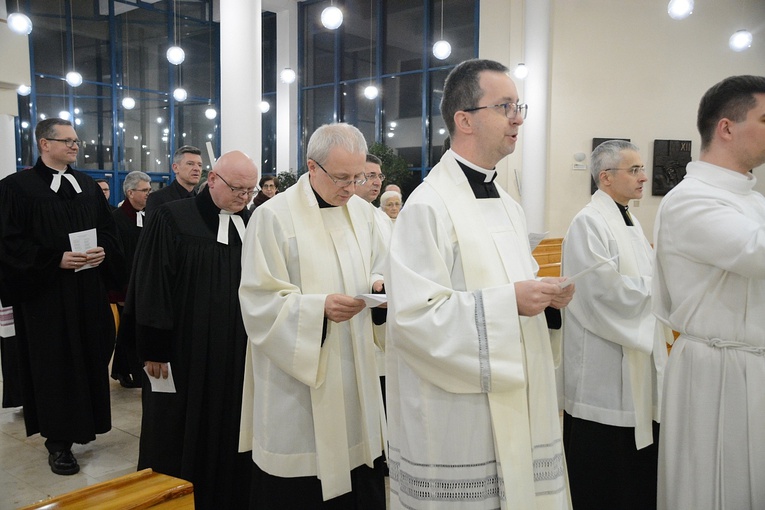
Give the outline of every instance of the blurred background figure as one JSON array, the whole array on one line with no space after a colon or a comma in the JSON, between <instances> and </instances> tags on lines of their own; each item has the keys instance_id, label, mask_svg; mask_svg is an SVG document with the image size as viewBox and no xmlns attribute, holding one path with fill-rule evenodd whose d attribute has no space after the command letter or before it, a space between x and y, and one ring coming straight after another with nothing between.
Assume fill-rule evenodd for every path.
<instances>
[{"instance_id":1,"label":"blurred background figure","mask_svg":"<svg viewBox=\"0 0 765 510\"><path fill-rule=\"evenodd\" d=\"M392 222L395 222L401 209L402 203L402 195L396 191L385 191L380 198L380 208L388 215Z\"/></svg>"},{"instance_id":2,"label":"blurred background figure","mask_svg":"<svg viewBox=\"0 0 765 510\"><path fill-rule=\"evenodd\" d=\"M260 179L258 186L260 190L253 200L249 208L250 211L254 211L258 207L274 196L278 191L279 182L277 176L265 176Z\"/></svg>"}]
</instances>

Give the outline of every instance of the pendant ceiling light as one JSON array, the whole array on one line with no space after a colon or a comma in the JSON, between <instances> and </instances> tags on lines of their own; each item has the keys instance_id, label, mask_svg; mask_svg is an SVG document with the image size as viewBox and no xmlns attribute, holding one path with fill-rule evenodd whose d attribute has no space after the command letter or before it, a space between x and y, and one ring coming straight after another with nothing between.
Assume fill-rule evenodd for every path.
<instances>
[{"instance_id":1,"label":"pendant ceiling light","mask_svg":"<svg viewBox=\"0 0 765 510\"><path fill-rule=\"evenodd\" d=\"M528 75L529 74L529 70L525 63L521 62L516 67L513 72L513 75L517 78L521 80L525 79Z\"/></svg>"},{"instance_id":2,"label":"pendant ceiling light","mask_svg":"<svg viewBox=\"0 0 765 510\"><path fill-rule=\"evenodd\" d=\"M451 47L450 43L443 38L444 10L444 0L441 0L441 23L440 38L433 46L433 54L436 58L440 60L444 60L448 58L451 54Z\"/></svg>"},{"instance_id":3,"label":"pendant ceiling light","mask_svg":"<svg viewBox=\"0 0 765 510\"><path fill-rule=\"evenodd\" d=\"M296 72L290 68L286 68L281 71L280 75L280 79L283 83L290 84L296 81Z\"/></svg>"},{"instance_id":4,"label":"pendant ceiling light","mask_svg":"<svg viewBox=\"0 0 765 510\"><path fill-rule=\"evenodd\" d=\"M125 43L123 47L123 53L125 56L125 61L126 63L123 78L125 94L121 103L124 109L131 110L135 107L136 101L129 94L129 69L130 71L129 58L130 51L129 42L129 19L128 21L129 10L125 14L125 38L124 36Z\"/></svg>"},{"instance_id":5,"label":"pendant ceiling light","mask_svg":"<svg viewBox=\"0 0 765 510\"><path fill-rule=\"evenodd\" d=\"M167 50L166 55L167 61L174 65L179 65L185 61L185 53L180 44L181 35L180 32L180 24L178 12L177 0L174 0L173 5L173 10L172 14L173 18L173 38L174 44Z\"/></svg>"},{"instance_id":6,"label":"pendant ceiling light","mask_svg":"<svg viewBox=\"0 0 765 510\"><path fill-rule=\"evenodd\" d=\"M11 13L7 19L7 23L10 30L15 33L21 35L29 35L33 28L33 26L30 18L24 14L18 11L18 1L17 4L17 12Z\"/></svg>"},{"instance_id":7,"label":"pendant ceiling light","mask_svg":"<svg viewBox=\"0 0 765 510\"><path fill-rule=\"evenodd\" d=\"M379 90L374 83L373 64L373 51L374 43L373 45L374 29L373 21L374 5L374 0L370 0L370 23L369 38L370 36L369 45L369 72L370 84L364 89L363 94L367 99L372 100L377 98L379 94Z\"/></svg>"},{"instance_id":8,"label":"pendant ceiling light","mask_svg":"<svg viewBox=\"0 0 765 510\"><path fill-rule=\"evenodd\" d=\"M343 22L343 13L339 8L334 6L331 0L331 5L323 10L321 14L321 22L324 27L331 30L335 30L341 26Z\"/></svg>"},{"instance_id":9,"label":"pendant ceiling light","mask_svg":"<svg viewBox=\"0 0 765 510\"><path fill-rule=\"evenodd\" d=\"M271 104L266 101L261 101L260 106L260 108L262 113L266 113L270 110Z\"/></svg>"},{"instance_id":10,"label":"pendant ceiling light","mask_svg":"<svg viewBox=\"0 0 765 510\"><path fill-rule=\"evenodd\" d=\"M729 41L729 46L733 51L740 52L750 48L753 40L753 35L747 30L744 29L736 31L730 38Z\"/></svg>"},{"instance_id":11,"label":"pendant ceiling light","mask_svg":"<svg viewBox=\"0 0 765 510\"><path fill-rule=\"evenodd\" d=\"M173 92L173 96L176 101L181 102L185 101L186 100L188 96L187 92L184 88L180 87L177 87Z\"/></svg>"},{"instance_id":12,"label":"pendant ceiling light","mask_svg":"<svg viewBox=\"0 0 765 510\"><path fill-rule=\"evenodd\" d=\"M30 95L31 91L31 87L23 84L17 88L17 93L22 96L26 96Z\"/></svg>"},{"instance_id":13,"label":"pendant ceiling light","mask_svg":"<svg viewBox=\"0 0 765 510\"><path fill-rule=\"evenodd\" d=\"M670 0L668 4L668 15L673 19L677 20L681 20L686 18L692 14L694 7L694 0Z\"/></svg>"},{"instance_id":14,"label":"pendant ceiling light","mask_svg":"<svg viewBox=\"0 0 765 510\"><path fill-rule=\"evenodd\" d=\"M83 82L83 78L81 74L74 69L76 69L75 62L75 51L74 36L73 15L71 7L69 12L70 18L70 28L71 40L72 62L72 70L68 72L65 77L67 83L72 87L79 87Z\"/></svg>"}]
</instances>

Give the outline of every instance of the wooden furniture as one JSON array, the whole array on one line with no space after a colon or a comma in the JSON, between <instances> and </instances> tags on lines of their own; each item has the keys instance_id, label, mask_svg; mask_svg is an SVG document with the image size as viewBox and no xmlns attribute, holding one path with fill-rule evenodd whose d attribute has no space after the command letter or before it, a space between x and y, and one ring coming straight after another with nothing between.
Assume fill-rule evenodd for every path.
<instances>
[{"instance_id":1,"label":"wooden furniture","mask_svg":"<svg viewBox=\"0 0 765 510\"><path fill-rule=\"evenodd\" d=\"M47 499L31 505L23 507L18 510L83 510L87 509L112 510L133 510L150 509L173 510L194 510L193 486L190 482L155 472L150 469L144 470Z\"/></svg>"},{"instance_id":2,"label":"wooden furniture","mask_svg":"<svg viewBox=\"0 0 765 510\"><path fill-rule=\"evenodd\" d=\"M538 277L560 277L560 272L562 249L562 238L550 238L548 239L543 239L539 244L532 252L532 254L536 260L539 266Z\"/></svg>"}]
</instances>

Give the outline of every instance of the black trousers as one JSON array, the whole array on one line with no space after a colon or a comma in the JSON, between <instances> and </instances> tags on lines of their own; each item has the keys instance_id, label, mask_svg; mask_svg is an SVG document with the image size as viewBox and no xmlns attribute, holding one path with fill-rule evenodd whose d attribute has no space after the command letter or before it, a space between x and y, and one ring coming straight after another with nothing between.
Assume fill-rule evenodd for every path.
<instances>
[{"instance_id":1,"label":"black trousers","mask_svg":"<svg viewBox=\"0 0 765 510\"><path fill-rule=\"evenodd\" d=\"M323 501L320 480L315 476L307 477L284 478L271 475L260 469L257 465L253 465L253 477L251 489L250 510L385 510L386 504L383 457L379 457L375 460L373 468L363 465L351 470L352 491L327 501Z\"/></svg>"},{"instance_id":2,"label":"black trousers","mask_svg":"<svg viewBox=\"0 0 765 510\"><path fill-rule=\"evenodd\" d=\"M653 423L654 443L640 450L636 449L633 427L616 427L576 418L564 412L563 438L574 510L655 510L657 499L657 474L659 427L658 423Z\"/></svg>"}]
</instances>

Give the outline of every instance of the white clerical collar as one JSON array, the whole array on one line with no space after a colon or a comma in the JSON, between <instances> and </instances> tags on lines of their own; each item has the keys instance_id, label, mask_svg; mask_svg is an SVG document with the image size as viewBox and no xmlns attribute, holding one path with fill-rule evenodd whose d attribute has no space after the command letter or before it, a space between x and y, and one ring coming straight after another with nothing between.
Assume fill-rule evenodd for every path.
<instances>
[{"instance_id":1,"label":"white clerical collar","mask_svg":"<svg viewBox=\"0 0 765 510\"><path fill-rule=\"evenodd\" d=\"M470 162L455 152L451 148L449 150L456 160L460 162L466 166L472 169L485 175L485 183L492 182L497 171L493 169L485 169L478 166Z\"/></svg>"},{"instance_id":2,"label":"white clerical collar","mask_svg":"<svg viewBox=\"0 0 765 510\"><path fill-rule=\"evenodd\" d=\"M219 225L217 239L219 243L227 245L229 244L229 224L232 220L239 235L240 240L242 240L244 236L245 230L243 219L239 215L222 209L219 214Z\"/></svg>"},{"instance_id":3,"label":"white clerical collar","mask_svg":"<svg viewBox=\"0 0 765 510\"><path fill-rule=\"evenodd\" d=\"M144 225L145 211L141 210L143 211L136 211L136 226L142 228Z\"/></svg>"},{"instance_id":4,"label":"white clerical collar","mask_svg":"<svg viewBox=\"0 0 765 510\"><path fill-rule=\"evenodd\" d=\"M81 187L72 174L66 173L66 169L64 170L57 170L53 169L54 171L51 182L50 189L55 192L58 192L62 181L62 176L68 180L77 194L82 193Z\"/></svg>"}]
</instances>

